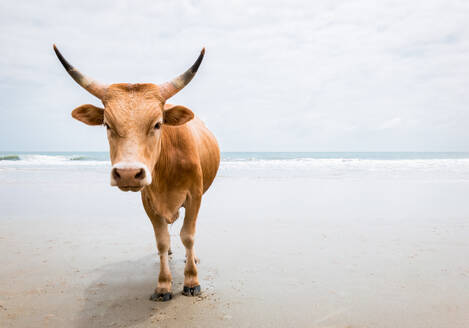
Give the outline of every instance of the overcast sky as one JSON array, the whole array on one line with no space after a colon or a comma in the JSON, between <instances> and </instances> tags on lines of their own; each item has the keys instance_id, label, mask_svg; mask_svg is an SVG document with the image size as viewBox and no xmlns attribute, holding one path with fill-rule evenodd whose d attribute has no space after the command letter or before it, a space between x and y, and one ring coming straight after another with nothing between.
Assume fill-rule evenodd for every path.
<instances>
[{"instance_id":1,"label":"overcast sky","mask_svg":"<svg viewBox=\"0 0 469 328\"><path fill-rule=\"evenodd\" d=\"M206 56L195 79L169 102L187 106L203 119L217 137L224 151L469 151L469 2L441 0L411 1L286 1L277 3L273 1L81 1L72 2L44 1L1 1L0 6L0 150L108 150L104 127L90 127L72 119L69 113L77 106L87 103L100 105L99 101L76 84L65 72L53 53L52 44L56 43L66 58L83 72L103 82L163 82L186 70L197 57L202 47L206 47Z\"/></svg>"}]
</instances>

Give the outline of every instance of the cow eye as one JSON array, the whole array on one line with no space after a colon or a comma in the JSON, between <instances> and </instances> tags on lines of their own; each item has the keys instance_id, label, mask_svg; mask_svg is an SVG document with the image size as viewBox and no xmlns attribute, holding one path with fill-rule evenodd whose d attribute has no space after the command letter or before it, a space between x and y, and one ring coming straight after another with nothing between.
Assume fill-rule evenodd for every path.
<instances>
[{"instance_id":1,"label":"cow eye","mask_svg":"<svg viewBox=\"0 0 469 328\"><path fill-rule=\"evenodd\" d=\"M157 122L154 127L156 129L160 129L161 125L161 122Z\"/></svg>"}]
</instances>

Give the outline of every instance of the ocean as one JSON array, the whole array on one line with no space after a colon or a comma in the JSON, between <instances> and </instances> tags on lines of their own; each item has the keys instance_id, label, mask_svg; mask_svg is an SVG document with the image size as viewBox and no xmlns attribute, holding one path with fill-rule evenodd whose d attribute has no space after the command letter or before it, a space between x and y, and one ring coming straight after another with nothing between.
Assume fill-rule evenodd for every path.
<instances>
[{"instance_id":1,"label":"ocean","mask_svg":"<svg viewBox=\"0 0 469 328\"><path fill-rule=\"evenodd\" d=\"M223 152L218 176L228 177L283 178L303 177L324 178L363 178L373 176L385 178L403 177L425 179L469 179L469 152ZM105 152L0 152L0 171L7 172L11 171L64 170L91 170L99 172L108 172L110 167L109 154Z\"/></svg>"}]
</instances>

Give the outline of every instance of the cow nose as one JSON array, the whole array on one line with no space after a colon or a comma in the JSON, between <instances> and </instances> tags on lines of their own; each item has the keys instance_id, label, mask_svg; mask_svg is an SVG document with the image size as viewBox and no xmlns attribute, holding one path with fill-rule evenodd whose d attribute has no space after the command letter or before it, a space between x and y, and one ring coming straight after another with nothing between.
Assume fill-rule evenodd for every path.
<instances>
[{"instance_id":1,"label":"cow nose","mask_svg":"<svg viewBox=\"0 0 469 328\"><path fill-rule=\"evenodd\" d=\"M118 186L130 186L128 187L140 186L141 180L145 179L146 175L144 168L135 168L137 169L129 168L112 168L112 175Z\"/></svg>"}]
</instances>

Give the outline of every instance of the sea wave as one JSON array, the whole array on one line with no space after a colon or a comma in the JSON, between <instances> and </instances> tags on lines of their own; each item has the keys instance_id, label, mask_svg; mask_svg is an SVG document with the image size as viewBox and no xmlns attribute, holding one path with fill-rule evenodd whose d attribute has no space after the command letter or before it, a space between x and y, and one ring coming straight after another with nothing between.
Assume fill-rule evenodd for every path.
<instances>
[{"instance_id":1,"label":"sea wave","mask_svg":"<svg viewBox=\"0 0 469 328\"><path fill-rule=\"evenodd\" d=\"M279 160L233 161L221 161L219 176L233 177L284 178L349 179L377 178L392 179L399 178L423 180L469 180L469 159L402 159L398 160L368 159L355 159L344 158L340 159L301 159Z\"/></svg>"},{"instance_id":2,"label":"sea wave","mask_svg":"<svg viewBox=\"0 0 469 328\"><path fill-rule=\"evenodd\" d=\"M290 159L286 160L264 160L242 161L222 161L221 166L222 170L264 171L291 171L300 174L311 172L319 174L323 172L331 172L335 173L348 171L346 172L375 172L386 171L390 172L409 171L423 172L434 171L456 171L469 173L469 159L407 159L397 160L363 159Z\"/></svg>"},{"instance_id":3,"label":"sea wave","mask_svg":"<svg viewBox=\"0 0 469 328\"><path fill-rule=\"evenodd\" d=\"M69 159L73 161L78 161L93 160L92 158L85 156L73 156Z\"/></svg>"},{"instance_id":4,"label":"sea wave","mask_svg":"<svg viewBox=\"0 0 469 328\"><path fill-rule=\"evenodd\" d=\"M369 176L392 177L402 176L432 178L432 177L456 179L469 179L469 158L443 158L421 159L376 159L354 158L306 158L272 159L246 158L246 156L240 159L233 156L222 157L218 176L233 177L313 177L318 178L339 177L364 177ZM111 165L109 160L101 155L73 154L47 154L0 154L0 169L26 169L30 168L37 169L64 169L78 167L85 169L101 168L105 170L109 169Z\"/></svg>"},{"instance_id":5,"label":"sea wave","mask_svg":"<svg viewBox=\"0 0 469 328\"><path fill-rule=\"evenodd\" d=\"M338 167L359 168L363 167L380 169L378 168L423 168L460 166L469 168L469 159L453 159L401 159L397 160L379 159L362 159L340 158L302 158L300 159L279 159L269 160L255 159L247 161L229 160L222 160L223 165L227 167L238 168L296 168L300 169L305 168L323 168Z\"/></svg>"},{"instance_id":6,"label":"sea wave","mask_svg":"<svg viewBox=\"0 0 469 328\"><path fill-rule=\"evenodd\" d=\"M90 157L81 155L54 155L32 154L10 154L0 156L0 167L5 166L45 166L68 165L88 165L92 166L101 165L106 165L108 161L94 159Z\"/></svg>"},{"instance_id":7,"label":"sea wave","mask_svg":"<svg viewBox=\"0 0 469 328\"><path fill-rule=\"evenodd\" d=\"M0 161L16 161L21 159L20 156L16 155L6 155L4 156L0 156Z\"/></svg>"},{"instance_id":8,"label":"sea wave","mask_svg":"<svg viewBox=\"0 0 469 328\"><path fill-rule=\"evenodd\" d=\"M264 159L256 157L246 158L222 157L220 164L226 168L241 169L269 169L274 168L297 169L312 169L336 167L347 168L368 168L372 169L391 168L412 168L457 167L469 167L469 158L442 158L420 159L390 159L340 158L306 158ZM72 154L49 155L41 154L10 154L4 155L0 154L0 165L103 165L111 163L106 157L95 158L92 156Z\"/></svg>"}]
</instances>

